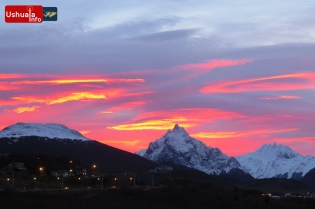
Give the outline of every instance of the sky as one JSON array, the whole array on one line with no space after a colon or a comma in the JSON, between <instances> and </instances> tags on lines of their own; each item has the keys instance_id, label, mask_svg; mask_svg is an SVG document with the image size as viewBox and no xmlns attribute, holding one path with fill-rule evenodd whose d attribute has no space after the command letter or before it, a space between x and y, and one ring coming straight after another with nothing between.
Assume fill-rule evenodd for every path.
<instances>
[{"instance_id":1,"label":"sky","mask_svg":"<svg viewBox=\"0 0 315 209\"><path fill-rule=\"evenodd\" d=\"M2 0L0 5L3 9L6 5L40 5L58 8L58 21L38 24L9 24L4 21L4 9L0 13L2 17L0 24L0 129L18 122L47 123L59 123L79 131L85 136L117 148L132 152L147 148L149 143L159 138L176 124L182 126L193 137L204 142L207 146L220 148L222 152L230 156L236 156L254 151L264 144L274 142L285 145L304 155L315 155L315 4L313 0L244 0L240 1L230 0L215 1L203 0L132 0L128 1L112 0L42 1L26 0Z\"/></svg>"}]
</instances>

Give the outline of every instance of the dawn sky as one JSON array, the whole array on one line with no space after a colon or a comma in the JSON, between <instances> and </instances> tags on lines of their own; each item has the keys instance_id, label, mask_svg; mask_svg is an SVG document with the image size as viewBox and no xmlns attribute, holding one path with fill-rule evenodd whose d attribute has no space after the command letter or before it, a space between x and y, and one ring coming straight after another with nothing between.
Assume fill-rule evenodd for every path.
<instances>
[{"instance_id":1,"label":"dawn sky","mask_svg":"<svg viewBox=\"0 0 315 209\"><path fill-rule=\"evenodd\" d=\"M18 122L60 123L79 131L87 137L121 149L133 152L146 148L150 142L160 137L177 123L185 128L191 136L212 147L218 147L225 153L231 156L237 156L257 149L265 143L281 143L304 155L315 153L315 2L311 0L280 0L276 1L249 0L237 1L233 0L211 1L200 0L112 1L81 0L73 1L16 1L2 0L0 4L2 8L0 26L0 129ZM8 24L4 22L4 6L12 4L24 4L58 7L58 21L38 24Z\"/></svg>"}]
</instances>

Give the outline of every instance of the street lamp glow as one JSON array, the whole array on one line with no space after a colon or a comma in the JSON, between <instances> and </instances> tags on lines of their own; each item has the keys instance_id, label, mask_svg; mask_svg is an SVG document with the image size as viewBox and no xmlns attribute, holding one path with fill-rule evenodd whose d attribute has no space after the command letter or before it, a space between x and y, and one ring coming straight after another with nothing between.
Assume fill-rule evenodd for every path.
<instances>
[{"instance_id":1,"label":"street lamp glow","mask_svg":"<svg viewBox=\"0 0 315 209\"><path fill-rule=\"evenodd\" d=\"M36 177L34 177L34 180L36 180Z\"/></svg>"},{"instance_id":2,"label":"street lamp glow","mask_svg":"<svg viewBox=\"0 0 315 209\"><path fill-rule=\"evenodd\" d=\"M93 168L96 168L96 165L94 163Z\"/></svg>"},{"instance_id":3,"label":"street lamp glow","mask_svg":"<svg viewBox=\"0 0 315 209\"><path fill-rule=\"evenodd\" d=\"M7 180L8 181L10 181L9 177Z\"/></svg>"},{"instance_id":4,"label":"street lamp glow","mask_svg":"<svg viewBox=\"0 0 315 209\"><path fill-rule=\"evenodd\" d=\"M41 167L38 169L41 171L44 169Z\"/></svg>"}]
</instances>

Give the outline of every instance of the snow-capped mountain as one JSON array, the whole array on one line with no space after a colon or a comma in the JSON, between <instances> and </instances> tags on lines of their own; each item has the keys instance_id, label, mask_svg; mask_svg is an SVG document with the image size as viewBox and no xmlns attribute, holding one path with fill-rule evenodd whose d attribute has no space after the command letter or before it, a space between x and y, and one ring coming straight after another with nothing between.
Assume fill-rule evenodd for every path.
<instances>
[{"instance_id":1,"label":"snow-capped mountain","mask_svg":"<svg viewBox=\"0 0 315 209\"><path fill-rule=\"evenodd\" d=\"M28 136L33 136L44 137L52 139L56 138L61 139L69 139L87 141L91 140L87 138L77 131L70 129L64 125L58 124L46 123L48 124L34 123L18 123L13 125L12 125L5 128L1 131L0 132L0 138L18 138Z\"/></svg>"},{"instance_id":2,"label":"snow-capped mountain","mask_svg":"<svg viewBox=\"0 0 315 209\"><path fill-rule=\"evenodd\" d=\"M273 145L269 144L264 145L256 151L236 158L241 165L243 169L249 173L255 178L271 178L275 177L282 178L291 178L299 180L310 170L315 167L315 158L309 155L305 157L295 152L288 147L274 143Z\"/></svg>"},{"instance_id":3,"label":"snow-capped mountain","mask_svg":"<svg viewBox=\"0 0 315 209\"><path fill-rule=\"evenodd\" d=\"M166 134L159 139L155 141L150 143L147 150L142 150L135 153L143 157L156 162L171 162L179 164L205 172L205 173L218 175L223 173L227 173L234 169L241 169L241 166L235 158L229 157L221 152L219 148L212 148L207 146L202 142L190 137L184 128L180 127L176 124L172 130L168 130Z\"/></svg>"}]
</instances>

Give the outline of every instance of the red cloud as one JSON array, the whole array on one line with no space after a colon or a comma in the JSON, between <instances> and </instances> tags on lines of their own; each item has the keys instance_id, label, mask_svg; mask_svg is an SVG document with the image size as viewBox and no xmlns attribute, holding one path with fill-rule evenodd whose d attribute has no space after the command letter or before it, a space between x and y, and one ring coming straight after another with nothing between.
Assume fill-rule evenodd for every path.
<instances>
[{"instance_id":1,"label":"red cloud","mask_svg":"<svg viewBox=\"0 0 315 209\"><path fill-rule=\"evenodd\" d=\"M184 65L180 66L179 67L179 68L184 69L201 69L208 70L219 67L224 67L231 66L242 65L253 62L251 61L253 60L226 60L220 59L222 60L210 60L210 61L205 63L189 64Z\"/></svg>"},{"instance_id":2,"label":"red cloud","mask_svg":"<svg viewBox=\"0 0 315 209\"><path fill-rule=\"evenodd\" d=\"M223 82L216 82L205 87L199 91L206 94L217 93L232 93L254 91L279 91L294 90L307 89L311 89L315 88L315 73L309 72L304 73L290 74L260 78L247 79L235 81Z\"/></svg>"},{"instance_id":3,"label":"red cloud","mask_svg":"<svg viewBox=\"0 0 315 209\"><path fill-rule=\"evenodd\" d=\"M119 106L117 106L101 111L100 114L110 114L121 111L126 111L133 110L133 108L137 107L135 106L140 106L144 105L148 103L147 101L137 101L133 102L130 102L124 103Z\"/></svg>"}]
</instances>

